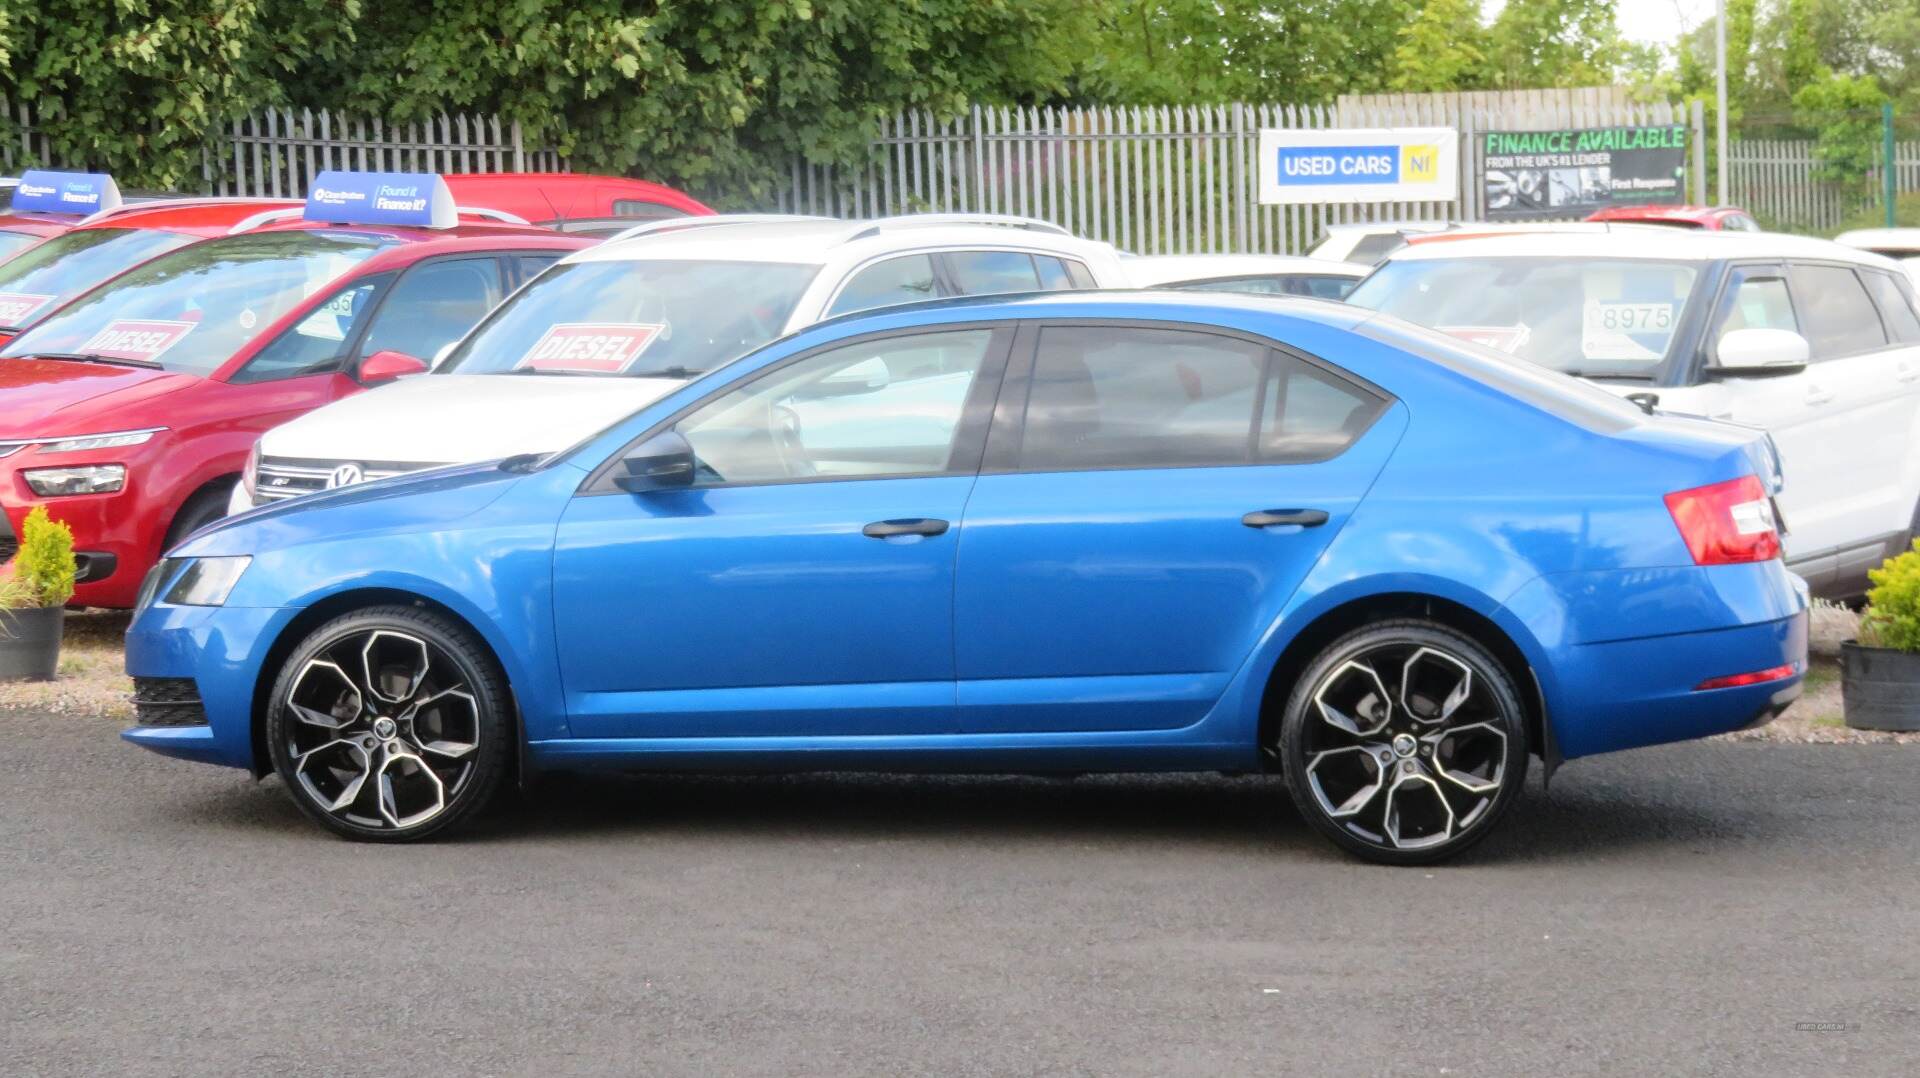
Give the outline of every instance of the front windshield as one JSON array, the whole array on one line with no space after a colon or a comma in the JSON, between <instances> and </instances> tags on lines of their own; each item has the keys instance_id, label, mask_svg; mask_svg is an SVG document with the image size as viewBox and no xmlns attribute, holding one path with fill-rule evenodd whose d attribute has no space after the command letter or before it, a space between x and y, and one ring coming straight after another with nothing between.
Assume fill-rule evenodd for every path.
<instances>
[{"instance_id":1,"label":"front windshield","mask_svg":"<svg viewBox=\"0 0 1920 1078\"><path fill-rule=\"evenodd\" d=\"M1349 304L1378 310L1494 348L1545 367L1580 376L1652 379L1671 350L1682 310L1701 272L1702 263L1548 257L1391 259L1363 281L1345 298Z\"/></svg>"},{"instance_id":2,"label":"front windshield","mask_svg":"<svg viewBox=\"0 0 1920 1078\"><path fill-rule=\"evenodd\" d=\"M208 375L260 332L364 260L399 241L353 232L303 230L228 237L191 245L144 264L62 308L0 351L0 358L52 354L76 354L159 366L171 371Z\"/></svg>"},{"instance_id":3,"label":"front windshield","mask_svg":"<svg viewBox=\"0 0 1920 1078\"><path fill-rule=\"evenodd\" d=\"M496 310L466 337L435 373L485 374L519 371L603 375L633 375L679 368L697 372L712 369L778 337L818 267L796 264L679 260L620 260L560 264L549 269Z\"/></svg>"},{"instance_id":4,"label":"front windshield","mask_svg":"<svg viewBox=\"0 0 1920 1078\"><path fill-rule=\"evenodd\" d=\"M80 229L56 236L0 266L0 330L18 332L52 313L59 305L132 266L189 243L193 237L165 231L141 229Z\"/></svg>"},{"instance_id":5,"label":"front windshield","mask_svg":"<svg viewBox=\"0 0 1920 1078\"><path fill-rule=\"evenodd\" d=\"M40 237L28 233L0 230L0 261L9 258L14 254L34 244Z\"/></svg>"}]
</instances>

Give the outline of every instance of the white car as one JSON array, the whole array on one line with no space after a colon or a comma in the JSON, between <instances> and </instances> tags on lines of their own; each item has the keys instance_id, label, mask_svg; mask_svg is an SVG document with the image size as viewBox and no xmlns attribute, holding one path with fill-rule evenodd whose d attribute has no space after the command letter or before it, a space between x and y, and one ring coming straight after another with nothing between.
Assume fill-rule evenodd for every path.
<instances>
[{"instance_id":1,"label":"white car","mask_svg":"<svg viewBox=\"0 0 1920 1078\"><path fill-rule=\"evenodd\" d=\"M229 512L326 489L421 469L557 450L676 389L690 378L821 319L881 306L952 296L1129 286L1116 249L1042 222L996 216L931 214L863 221L765 216L695 217L650 223L561 260L499 305L432 372L338 401L264 434L229 502ZM923 372L892 375L902 392L926 392Z\"/></svg>"},{"instance_id":2,"label":"white car","mask_svg":"<svg viewBox=\"0 0 1920 1078\"><path fill-rule=\"evenodd\" d=\"M1533 234L1410 244L1395 253L1348 296L1347 303L1382 311L1595 383L1647 406L1761 427L1770 432L1784 467L1785 489L1777 500L1787 526L1787 561L1820 595L1849 596L1864 590L1866 570L1906 547L1920 528L1920 315L1913 284L1896 261L1831 242L1782 234L1622 230L1601 234Z\"/></svg>"},{"instance_id":3,"label":"white car","mask_svg":"<svg viewBox=\"0 0 1920 1078\"><path fill-rule=\"evenodd\" d=\"M1297 295L1339 300L1371 269L1358 263L1273 255L1201 254L1134 257L1125 258L1123 264L1136 287L1185 290Z\"/></svg>"},{"instance_id":4,"label":"white car","mask_svg":"<svg viewBox=\"0 0 1920 1078\"><path fill-rule=\"evenodd\" d=\"M1904 227L1864 229L1844 232L1835 238L1835 242L1848 246L1877 253L1901 262L1907 273L1920 283L1920 228Z\"/></svg>"}]
</instances>

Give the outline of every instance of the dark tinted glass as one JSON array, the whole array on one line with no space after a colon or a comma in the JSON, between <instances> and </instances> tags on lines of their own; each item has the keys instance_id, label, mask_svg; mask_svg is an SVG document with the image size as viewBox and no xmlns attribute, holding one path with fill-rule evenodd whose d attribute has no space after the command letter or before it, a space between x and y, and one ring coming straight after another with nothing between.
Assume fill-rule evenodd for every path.
<instances>
[{"instance_id":1,"label":"dark tinted glass","mask_svg":"<svg viewBox=\"0 0 1920 1078\"><path fill-rule=\"evenodd\" d=\"M1886 328L1895 341L1902 343L1920 343L1920 320L1905 289L1889 274L1865 271L1862 275L1882 316Z\"/></svg>"},{"instance_id":2,"label":"dark tinted glass","mask_svg":"<svg viewBox=\"0 0 1920 1078\"><path fill-rule=\"evenodd\" d=\"M932 259L930 255L918 254L882 261L859 271L848 281L829 309L830 316L890 305L929 299L937 295Z\"/></svg>"},{"instance_id":3,"label":"dark tinted glass","mask_svg":"<svg viewBox=\"0 0 1920 1078\"><path fill-rule=\"evenodd\" d=\"M1364 430L1380 407L1373 395L1289 357L1273 357L1265 345L1204 333L1124 327L1055 327L1041 332L1017 466L1029 470L1224 465L1321 459L1338 453Z\"/></svg>"},{"instance_id":4,"label":"dark tinted glass","mask_svg":"<svg viewBox=\"0 0 1920 1078\"><path fill-rule=\"evenodd\" d=\"M974 251L949 253L946 257L956 286L965 296L1035 291L1041 287L1032 256L1018 252Z\"/></svg>"},{"instance_id":5,"label":"dark tinted glass","mask_svg":"<svg viewBox=\"0 0 1920 1078\"><path fill-rule=\"evenodd\" d=\"M1883 347L1887 339L1877 312L1864 287L1851 269L1837 266L1795 265L1789 270L1796 306L1815 361L1851 355Z\"/></svg>"}]
</instances>

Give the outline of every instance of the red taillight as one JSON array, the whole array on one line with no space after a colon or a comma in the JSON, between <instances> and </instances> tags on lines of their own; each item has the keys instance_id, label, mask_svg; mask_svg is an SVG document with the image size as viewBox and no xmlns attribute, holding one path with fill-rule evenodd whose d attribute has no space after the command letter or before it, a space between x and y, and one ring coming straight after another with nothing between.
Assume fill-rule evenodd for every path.
<instances>
[{"instance_id":1,"label":"red taillight","mask_svg":"<svg viewBox=\"0 0 1920 1078\"><path fill-rule=\"evenodd\" d=\"M1696 691L1744 686L1787 679L1796 675L1799 671L1798 664L1787 664L1763 670L1740 674L1711 678L1694 687Z\"/></svg>"},{"instance_id":2,"label":"red taillight","mask_svg":"<svg viewBox=\"0 0 1920 1078\"><path fill-rule=\"evenodd\" d=\"M1758 477L1751 476L1668 494L1664 499L1696 565L1738 564L1770 560L1781 555L1781 544L1770 499Z\"/></svg>"}]
</instances>

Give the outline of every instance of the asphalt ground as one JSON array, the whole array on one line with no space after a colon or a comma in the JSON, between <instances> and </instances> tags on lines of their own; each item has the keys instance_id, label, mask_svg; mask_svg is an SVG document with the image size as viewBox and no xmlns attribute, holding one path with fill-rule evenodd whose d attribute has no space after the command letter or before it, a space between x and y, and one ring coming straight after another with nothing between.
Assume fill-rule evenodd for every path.
<instances>
[{"instance_id":1,"label":"asphalt ground","mask_svg":"<svg viewBox=\"0 0 1920 1078\"><path fill-rule=\"evenodd\" d=\"M369 847L329 838L297 813L276 781L161 759L117 742L113 721L13 711L0 713L0 1067L5 1075L600 1075L735 1074L1920 1075L1920 747L1696 743L1573 762L1542 793L1538 779L1501 831L1457 863L1411 871L1360 865L1317 840L1271 778L1147 777L644 776L560 782L503 806L461 839L422 847Z\"/></svg>"}]
</instances>

